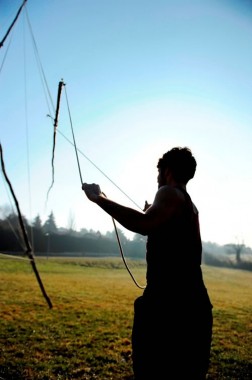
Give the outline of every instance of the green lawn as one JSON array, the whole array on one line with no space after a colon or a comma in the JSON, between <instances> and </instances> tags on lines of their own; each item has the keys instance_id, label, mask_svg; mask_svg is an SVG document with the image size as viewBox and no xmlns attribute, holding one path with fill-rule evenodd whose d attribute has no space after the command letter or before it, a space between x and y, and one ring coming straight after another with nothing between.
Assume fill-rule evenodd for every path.
<instances>
[{"instance_id":1,"label":"green lawn","mask_svg":"<svg viewBox=\"0 0 252 380\"><path fill-rule=\"evenodd\" d=\"M0 258L0 378L7 380L68 380L72 379L119 380L132 380L131 355L131 345L130 341L134 300L143 291L135 285L120 259L37 259L37 266L46 291L53 305L51 310L43 297L29 262ZM214 332L211 362L208 378L212 380L231 379L252 380L252 272L203 266L203 270L207 287L214 307ZM127 261L137 282L141 285L145 285L145 265Z\"/></svg>"}]
</instances>

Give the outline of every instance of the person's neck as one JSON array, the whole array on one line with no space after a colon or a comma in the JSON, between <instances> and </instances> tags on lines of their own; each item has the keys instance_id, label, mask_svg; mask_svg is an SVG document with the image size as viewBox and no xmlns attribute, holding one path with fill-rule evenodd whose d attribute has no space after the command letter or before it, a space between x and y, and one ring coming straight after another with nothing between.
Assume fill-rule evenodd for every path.
<instances>
[{"instance_id":1,"label":"person's neck","mask_svg":"<svg viewBox=\"0 0 252 380\"><path fill-rule=\"evenodd\" d=\"M169 185L173 187L178 187L184 189L186 192L186 185L184 183L178 182L172 179L172 180L168 182L170 183L166 183Z\"/></svg>"},{"instance_id":2,"label":"person's neck","mask_svg":"<svg viewBox=\"0 0 252 380\"><path fill-rule=\"evenodd\" d=\"M186 192L186 184L181 182L176 181L173 176L171 172L169 171L167 171L167 174L165 180L166 180L166 184L173 187L179 187L185 190Z\"/></svg>"}]
</instances>

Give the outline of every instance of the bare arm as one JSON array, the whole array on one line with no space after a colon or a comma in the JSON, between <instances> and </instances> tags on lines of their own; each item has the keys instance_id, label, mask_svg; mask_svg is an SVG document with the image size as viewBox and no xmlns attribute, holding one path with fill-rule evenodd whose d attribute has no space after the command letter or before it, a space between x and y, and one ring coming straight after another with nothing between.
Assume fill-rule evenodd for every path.
<instances>
[{"instance_id":1,"label":"bare arm","mask_svg":"<svg viewBox=\"0 0 252 380\"><path fill-rule=\"evenodd\" d=\"M86 184L86 183L81 186L88 198L99 206L113 218L119 222L123 226L129 230L143 235L147 235L165 221L172 217L178 211L178 207L181 203L181 195L179 197L176 189L166 186L159 189L155 197L153 204L147 209L146 214L130 208L126 207L115 202L107 198L101 191L99 185L93 184Z\"/></svg>"}]
</instances>

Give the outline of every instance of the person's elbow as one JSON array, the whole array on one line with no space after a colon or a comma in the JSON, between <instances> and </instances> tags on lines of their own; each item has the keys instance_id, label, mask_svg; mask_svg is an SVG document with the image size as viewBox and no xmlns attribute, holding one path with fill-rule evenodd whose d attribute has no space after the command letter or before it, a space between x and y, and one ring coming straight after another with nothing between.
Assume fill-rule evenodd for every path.
<instances>
[{"instance_id":1,"label":"person's elbow","mask_svg":"<svg viewBox=\"0 0 252 380\"><path fill-rule=\"evenodd\" d=\"M132 232L140 234L144 236L148 235L151 232L152 228L152 222L150 217L146 214L138 214L133 217L135 218L131 218L130 223L128 219L128 221L124 223L122 223L123 226Z\"/></svg>"}]
</instances>

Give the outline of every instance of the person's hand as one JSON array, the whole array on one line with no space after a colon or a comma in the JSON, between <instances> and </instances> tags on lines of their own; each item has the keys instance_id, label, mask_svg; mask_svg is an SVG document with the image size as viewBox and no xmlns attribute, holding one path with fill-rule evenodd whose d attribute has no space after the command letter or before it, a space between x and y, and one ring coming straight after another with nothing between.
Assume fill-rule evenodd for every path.
<instances>
[{"instance_id":1,"label":"person's hand","mask_svg":"<svg viewBox=\"0 0 252 380\"><path fill-rule=\"evenodd\" d=\"M91 184L83 183L82 186L82 191L83 189L85 193L89 200L96 203L100 196L104 196L102 192L101 191L100 186L97 184Z\"/></svg>"}]
</instances>

